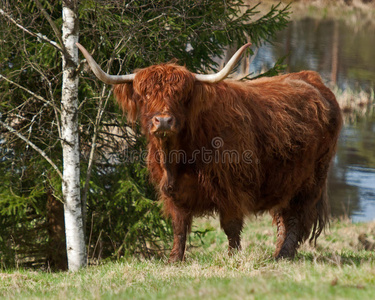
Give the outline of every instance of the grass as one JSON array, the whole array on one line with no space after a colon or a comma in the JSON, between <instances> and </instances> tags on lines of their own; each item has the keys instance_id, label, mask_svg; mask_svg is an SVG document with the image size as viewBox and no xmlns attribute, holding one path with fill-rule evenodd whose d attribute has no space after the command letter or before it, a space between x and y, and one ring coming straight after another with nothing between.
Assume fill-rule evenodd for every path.
<instances>
[{"instance_id":1,"label":"grass","mask_svg":"<svg viewBox=\"0 0 375 300\"><path fill-rule=\"evenodd\" d=\"M371 237L375 227L374 223L352 224L348 221L334 221L330 230L319 238L317 248L312 248L307 244L303 244L298 255L293 261L282 260L276 262L272 257L275 239L275 227L271 227L271 219L267 216L249 220L243 234L243 250L230 258L226 253L227 242L225 236L218 226L217 220L209 219L200 219L192 229L201 231L212 229L202 238L203 244L197 235L192 234L186 256L186 262L173 265L166 264L166 258L149 260L129 258L114 262L108 262L98 266L91 266L76 273L62 272L58 273L24 270L13 270L0 273L0 298L11 299L163 299L275 299L355 299L375 299L375 275L374 252L364 250L362 245L358 242L358 236L363 233Z\"/></svg>"}]
</instances>

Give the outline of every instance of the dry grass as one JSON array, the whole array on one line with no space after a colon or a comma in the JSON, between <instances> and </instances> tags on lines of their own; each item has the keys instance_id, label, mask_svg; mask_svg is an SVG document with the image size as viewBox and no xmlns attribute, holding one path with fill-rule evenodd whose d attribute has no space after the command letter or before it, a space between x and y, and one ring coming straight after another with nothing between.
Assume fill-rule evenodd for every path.
<instances>
[{"instance_id":1,"label":"dry grass","mask_svg":"<svg viewBox=\"0 0 375 300\"><path fill-rule=\"evenodd\" d=\"M341 108L344 114L345 122L353 122L356 118L361 117L372 115L375 113L375 99L374 90L369 91L371 92L366 92L362 90L358 91L354 91L349 88L342 90L334 86L333 91L335 94Z\"/></svg>"},{"instance_id":2,"label":"dry grass","mask_svg":"<svg viewBox=\"0 0 375 300\"><path fill-rule=\"evenodd\" d=\"M139 260L131 257L120 261L105 263L99 266L89 267L76 273L52 273L21 270L8 271L0 274L0 298L14 299L129 299L275 299L359 299L373 299L375 292L375 279L374 252L364 250L357 237L362 233L367 233L370 238L375 235L375 223L353 224L347 220L337 220L333 222L330 230L319 238L317 249L304 244L295 260L291 261L286 260L276 261L271 257L274 247L276 228L271 226L271 219L268 215L248 221L243 233L243 250L232 257L226 254L227 243L225 235L218 227L218 219L201 219L195 222L193 230L203 231L210 229L201 240L195 233L191 235L185 262L173 265L166 265L166 259Z\"/></svg>"}]
</instances>

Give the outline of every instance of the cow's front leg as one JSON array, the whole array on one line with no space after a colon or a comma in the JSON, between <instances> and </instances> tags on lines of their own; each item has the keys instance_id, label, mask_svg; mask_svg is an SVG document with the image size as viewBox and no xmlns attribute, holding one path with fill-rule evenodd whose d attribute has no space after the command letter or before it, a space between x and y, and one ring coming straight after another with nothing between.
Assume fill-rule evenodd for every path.
<instances>
[{"instance_id":1,"label":"cow's front leg","mask_svg":"<svg viewBox=\"0 0 375 300\"><path fill-rule=\"evenodd\" d=\"M175 208L171 214L174 238L173 242L173 246L168 262L171 263L182 261L184 257L187 235L189 234L191 227L192 220L192 216L177 208Z\"/></svg>"}]
</instances>

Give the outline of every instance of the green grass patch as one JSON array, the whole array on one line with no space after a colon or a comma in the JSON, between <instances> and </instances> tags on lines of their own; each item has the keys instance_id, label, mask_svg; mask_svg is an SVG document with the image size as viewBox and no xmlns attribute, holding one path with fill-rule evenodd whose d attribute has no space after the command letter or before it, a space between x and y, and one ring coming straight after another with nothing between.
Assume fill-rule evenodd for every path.
<instances>
[{"instance_id":1,"label":"green grass patch","mask_svg":"<svg viewBox=\"0 0 375 300\"><path fill-rule=\"evenodd\" d=\"M334 221L330 229L318 239L318 246L313 248L307 244L302 245L296 258L292 261L284 260L276 261L271 257L274 249L276 227L271 227L271 218L265 217L255 218L247 223L243 233L243 250L231 257L226 254L227 244L225 235L219 228L217 219L199 219L192 229L200 234L191 234L185 262L172 265L166 264L168 258L151 260L128 258L96 266L92 266L75 273L66 272L52 273L41 271L19 270L10 270L0 273L0 298L9 299L275 299L375 299L375 252L364 250L358 240L359 234L365 233L371 236L375 226L373 223L353 224L347 221Z\"/></svg>"}]
</instances>

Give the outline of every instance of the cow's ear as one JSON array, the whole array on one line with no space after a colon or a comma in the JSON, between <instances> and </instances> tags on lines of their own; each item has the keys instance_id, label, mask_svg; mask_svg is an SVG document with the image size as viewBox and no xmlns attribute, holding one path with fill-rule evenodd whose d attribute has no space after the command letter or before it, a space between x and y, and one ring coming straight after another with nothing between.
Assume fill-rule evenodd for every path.
<instances>
[{"instance_id":1,"label":"cow's ear","mask_svg":"<svg viewBox=\"0 0 375 300\"><path fill-rule=\"evenodd\" d=\"M127 112L127 120L133 124L136 120L138 115L138 108L139 104L135 94L133 90L133 83L126 83L124 84L119 84L114 86L113 92L116 99L120 107L124 113Z\"/></svg>"}]
</instances>

